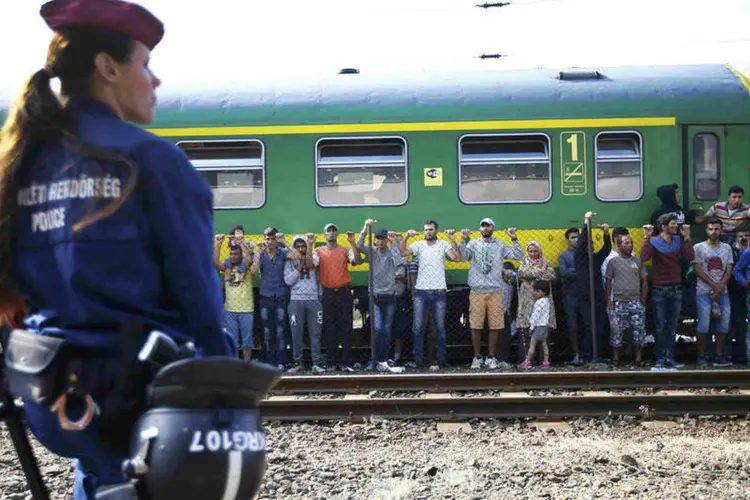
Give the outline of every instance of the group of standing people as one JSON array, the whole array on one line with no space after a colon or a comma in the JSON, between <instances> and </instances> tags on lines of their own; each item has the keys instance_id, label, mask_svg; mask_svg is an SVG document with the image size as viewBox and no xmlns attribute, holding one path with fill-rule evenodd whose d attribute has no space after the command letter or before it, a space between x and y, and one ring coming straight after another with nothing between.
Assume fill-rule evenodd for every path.
<instances>
[{"instance_id":1,"label":"group of standing people","mask_svg":"<svg viewBox=\"0 0 750 500\"><path fill-rule=\"evenodd\" d=\"M558 327L552 290L557 275L538 240L519 245L515 228L505 230L509 243L495 237L495 221L486 217L479 223L479 238L471 239L472 230L444 230L445 239L438 239L438 222L425 220L422 240L409 243L418 233L411 229L402 236L383 228L372 230L376 221L367 219L356 241L355 233L347 232L348 248L338 245L338 227L331 223L324 226L325 245L315 248L315 234L295 235L290 246L276 228L268 228L257 251L238 225L229 230L230 255L222 262L218 261L223 235L216 237L215 264L225 281L226 329L241 340L245 359L252 355L253 308L252 277L260 271L259 301L267 362L284 367L286 324L292 332L293 360L288 372L303 370L303 334L309 331L313 373L321 373L332 367L351 372L361 368L351 357L353 306L349 266L361 264L363 254L372 267L373 326L375 370L396 372L402 360L404 318L410 312L414 367L425 367L425 332L430 318L438 350L430 369L439 370L445 365L447 353L446 310L447 300L446 261L469 262L469 322L473 352L471 369L510 369L511 336L517 334L520 368L531 368L538 349L544 355L540 367L549 367L548 336ZM745 276L750 257L733 268L750 241L750 233L741 222L750 208L742 202L743 189L733 185L727 203L714 205L703 217L684 212L678 204L677 186L662 186L658 192L664 204L654 211L654 223L643 226L644 242L637 256L629 229L602 224L603 244L597 252L588 253L593 212L586 212L582 228L570 228L564 233L568 248L558 256L565 324L574 354L571 364L578 365L604 360L598 354L611 347L613 365L619 365L626 332L633 334L634 366L647 366L642 353L648 342L646 311L650 300L655 348L655 369L679 368L675 355L675 338L684 298L695 294L699 366L707 366L709 357L715 366L728 366L726 335L732 330L734 362L747 362ZM706 241L693 246L688 221L706 224ZM481 353L484 330L488 330L487 355ZM367 231L372 231L374 245L365 245ZM716 336L715 343L706 343L710 329ZM650 287L645 263L652 262ZM695 283L685 286L692 275Z\"/></svg>"}]
</instances>

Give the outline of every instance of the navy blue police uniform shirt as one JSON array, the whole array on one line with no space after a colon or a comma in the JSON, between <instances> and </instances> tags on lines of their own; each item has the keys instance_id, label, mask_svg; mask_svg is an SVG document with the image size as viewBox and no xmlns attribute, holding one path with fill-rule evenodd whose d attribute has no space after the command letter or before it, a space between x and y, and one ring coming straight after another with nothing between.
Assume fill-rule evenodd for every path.
<instances>
[{"instance_id":1,"label":"navy blue police uniform shirt","mask_svg":"<svg viewBox=\"0 0 750 500\"><path fill-rule=\"evenodd\" d=\"M19 213L15 230L14 261L22 293L36 312L33 326L51 334L60 334L79 346L114 347L119 341L119 329L123 319L140 319L147 328L158 329L177 339L192 339L204 355L229 355L230 347L222 328L222 302L213 264L212 192L181 150L163 139L122 121L103 102L74 100L68 103L78 136L88 143L127 156L137 167L138 185L116 212L77 231L73 230L76 223L121 199L132 174L126 162L83 158L57 142L41 145L21 182L18 198Z\"/></svg>"}]
</instances>

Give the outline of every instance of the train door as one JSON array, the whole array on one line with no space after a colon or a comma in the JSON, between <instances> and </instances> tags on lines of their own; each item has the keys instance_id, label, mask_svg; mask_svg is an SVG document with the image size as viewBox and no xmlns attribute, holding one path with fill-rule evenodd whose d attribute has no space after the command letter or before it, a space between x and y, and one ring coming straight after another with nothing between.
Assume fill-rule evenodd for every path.
<instances>
[{"instance_id":1,"label":"train door","mask_svg":"<svg viewBox=\"0 0 750 500\"><path fill-rule=\"evenodd\" d=\"M699 208L702 214L706 212L712 204L726 200L728 188L733 185L739 185L746 190L745 200L750 199L750 127L742 125L686 126L686 142L685 147L687 154L683 183L688 188L683 190L683 199L685 208Z\"/></svg>"}]
</instances>

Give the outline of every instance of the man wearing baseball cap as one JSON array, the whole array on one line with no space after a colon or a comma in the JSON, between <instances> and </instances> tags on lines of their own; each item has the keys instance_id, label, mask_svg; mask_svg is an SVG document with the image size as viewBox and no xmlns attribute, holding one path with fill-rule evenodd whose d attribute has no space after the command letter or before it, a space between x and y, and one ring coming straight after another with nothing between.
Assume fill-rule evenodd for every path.
<instances>
[{"instance_id":1,"label":"man wearing baseball cap","mask_svg":"<svg viewBox=\"0 0 750 500\"><path fill-rule=\"evenodd\" d=\"M474 354L471 369L481 369L483 364L488 370L502 367L496 356L500 333L504 328L504 311L502 299L503 273L503 260L522 260L523 250L518 241L515 228L509 227L506 232L512 243L512 247L494 237L495 223L492 218L485 218L480 221L480 239L470 240L471 230L465 228L461 232L462 239L459 249L462 260L471 262L468 278L468 283L471 289L470 296L470 323L472 331L472 342ZM489 329L488 357L483 363L480 346L486 318Z\"/></svg>"},{"instance_id":2,"label":"man wearing baseball cap","mask_svg":"<svg viewBox=\"0 0 750 500\"><path fill-rule=\"evenodd\" d=\"M372 290L370 290L370 299L374 301L374 321L373 334L375 338L375 358L377 371L386 372L402 372L401 367L391 367L388 362L392 333L392 327L396 312L396 270L402 259L398 246L392 244L395 240L395 233L390 233L385 229L375 230L375 249L364 243L368 228L372 227L376 221L367 218L358 239L357 247L360 252L365 254L373 270L373 277Z\"/></svg>"}]
</instances>

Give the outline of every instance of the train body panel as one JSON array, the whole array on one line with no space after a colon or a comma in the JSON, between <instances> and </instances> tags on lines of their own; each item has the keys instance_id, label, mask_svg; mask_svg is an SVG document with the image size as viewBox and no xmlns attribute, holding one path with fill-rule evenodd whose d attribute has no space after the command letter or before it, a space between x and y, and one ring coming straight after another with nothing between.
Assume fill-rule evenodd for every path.
<instances>
[{"instance_id":1,"label":"train body panel","mask_svg":"<svg viewBox=\"0 0 750 500\"><path fill-rule=\"evenodd\" d=\"M376 218L383 227L402 232L411 228L420 230L424 219L438 220L441 229L477 228L480 218L493 217L500 227L518 226L520 241L541 240L554 264L564 247L563 233L567 227L581 225L585 210L597 211L597 221L633 228L637 250L643 238L639 229L657 205L656 188L664 184L679 183L685 208L701 204L703 209L725 199L728 185L750 186L750 84L732 68L720 65L603 68L599 72L536 70L404 75L340 75L322 80L273 84L235 83L218 86L173 85L161 93L155 123L147 128L182 147L214 190L216 232L224 232L233 224L243 224L250 237L257 240L265 227L273 225L288 234L314 232L320 235L326 222L336 222L342 230L359 231L365 218ZM467 264L449 264L451 281L463 281Z\"/></svg>"}]
</instances>

